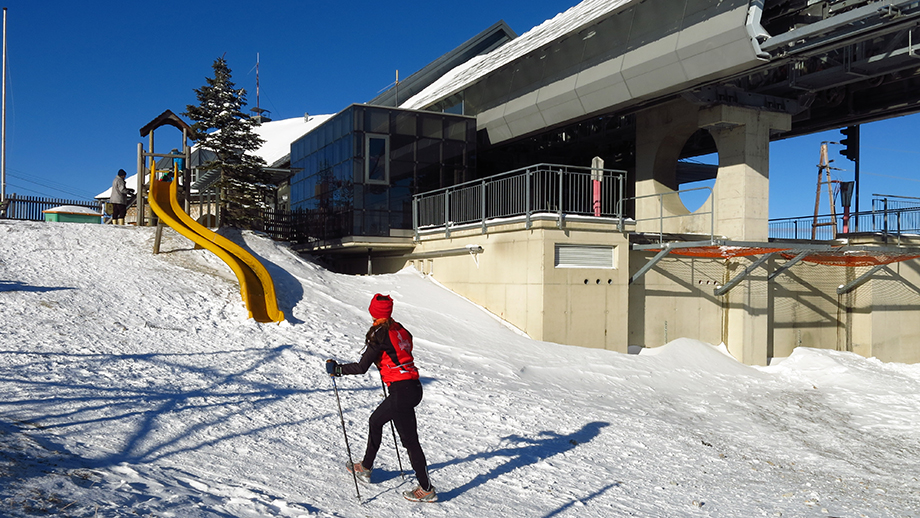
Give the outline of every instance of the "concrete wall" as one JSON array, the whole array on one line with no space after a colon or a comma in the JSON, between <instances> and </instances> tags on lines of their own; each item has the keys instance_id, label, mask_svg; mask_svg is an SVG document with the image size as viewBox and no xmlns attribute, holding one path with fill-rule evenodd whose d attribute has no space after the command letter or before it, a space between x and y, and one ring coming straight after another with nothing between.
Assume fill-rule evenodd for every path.
<instances>
[{"instance_id":1,"label":"concrete wall","mask_svg":"<svg viewBox=\"0 0 920 518\"><path fill-rule=\"evenodd\" d=\"M871 267L843 267L801 262L769 282L766 275L786 260L778 259L767 263L768 270L759 268L733 290L746 290L745 298L767 301L765 310L758 309L760 304L753 304L754 318L767 318L767 348L763 350L753 346L758 340L749 340L737 347L729 347L730 352L745 363L762 364L772 357L787 357L799 346L852 352L884 361L914 363L920 361L920 259L890 264L872 276L871 280L848 293L837 295L836 289L867 272ZM714 288L730 279L750 263L749 259L735 258L730 261L672 256L663 260L629 288L629 344L653 348L679 337L691 337L715 344L726 343L732 318L730 298L713 296ZM629 269L635 272L652 257L651 252L632 252Z\"/></svg>"},{"instance_id":2,"label":"concrete wall","mask_svg":"<svg viewBox=\"0 0 920 518\"><path fill-rule=\"evenodd\" d=\"M881 360L911 363L920 362L920 321L917 317L920 303L920 260L890 264L872 276L871 280L848 293L837 296L836 288L853 280L869 270L868 266L848 268L801 263L777 278L771 285L771 300L773 320L772 351L776 357L788 356L796 346L800 346L851 351L867 357L875 357Z\"/></svg>"},{"instance_id":3,"label":"concrete wall","mask_svg":"<svg viewBox=\"0 0 920 518\"><path fill-rule=\"evenodd\" d=\"M872 303L871 310L871 336L867 336L858 342L854 340L854 352L860 352L868 348L868 355L884 361L893 361L909 363L920 363L920 259L890 265L876 274L870 283L857 289L871 290ZM867 309L863 307L863 314L868 313Z\"/></svg>"},{"instance_id":4,"label":"concrete wall","mask_svg":"<svg viewBox=\"0 0 920 518\"><path fill-rule=\"evenodd\" d=\"M617 232L614 225L580 223L568 224L565 230L557 228L555 220L535 221L529 230L522 222L493 227L484 235L480 228L424 237L410 256L375 257L374 272L395 271L409 264L514 325L535 339L588 347L598 347L625 353L632 347L656 347L683 336L716 344L725 343L736 358L747 364L766 364L772 357L787 357L799 346L854 352L886 361L920 363L920 259L891 264L873 275L869 281L846 294L838 295L836 289L869 271L869 266L849 268L801 262L769 282L766 276L786 261L777 257L754 271L726 295L716 296L713 291L734 277L757 258L734 257L730 260L670 255L631 285L628 278L655 256L655 252L629 251L628 235ZM606 245L616 247L615 268L558 268L555 264L555 245ZM746 328L767 334L763 337L730 332L734 320L766 322ZM482 246L482 253L432 257L441 252L462 249L469 245Z\"/></svg>"},{"instance_id":5,"label":"concrete wall","mask_svg":"<svg viewBox=\"0 0 920 518\"><path fill-rule=\"evenodd\" d=\"M652 269L630 286L629 313L629 345L644 347L656 347L680 337L691 337L715 344L723 342L722 301L712 293L716 286L724 282L725 270L721 260L683 257L669 257L662 260ZM656 254L649 252L632 252L629 267L633 274Z\"/></svg>"},{"instance_id":6,"label":"concrete wall","mask_svg":"<svg viewBox=\"0 0 920 518\"><path fill-rule=\"evenodd\" d=\"M454 231L448 239L438 236L423 239L414 251L415 256L476 245L483 247L482 254L416 259L409 263L454 291L485 307L536 339L627 352L627 318L628 244L625 234L616 232L610 224L582 223L567 223L565 229L558 229L555 219L546 221L535 221L530 229L525 228L523 222L490 228L489 234L482 234L480 229L463 232ZM572 245L602 245L614 247L615 268L561 268L555 266L555 248L557 244Z\"/></svg>"},{"instance_id":7,"label":"concrete wall","mask_svg":"<svg viewBox=\"0 0 920 518\"><path fill-rule=\"evenodd\" d=\"M775 278L769 285L772 340L768 347L770 357L788 357L795 347L801 346L826 349L838 349L839 321L840 315L838 301L841 297L836 294L836 288L847 282L847 269L802 262ZM858 290L850 296L844 298L859 303L866 303L865 290ZM773 264L784 262L780 259Z\"/></svg>"}]
</instances>

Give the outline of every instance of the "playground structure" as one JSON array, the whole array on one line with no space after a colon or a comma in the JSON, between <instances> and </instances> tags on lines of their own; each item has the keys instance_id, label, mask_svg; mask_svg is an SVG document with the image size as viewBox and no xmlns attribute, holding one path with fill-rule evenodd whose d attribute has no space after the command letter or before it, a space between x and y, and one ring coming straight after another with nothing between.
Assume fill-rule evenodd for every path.
<instances>
[{"instance_id":1,"label":"playground structure","mask_svg":"<svg viewBox=\"0 0 920 518\"><path fill-rule=\"evenodd\" d=\"M189 126L168 110L141 129L141 137L149 136L149 151L144 151L142 143L138 145L138 192L139 214L143 214L143 194L147 192L147 199L153 212L159 219L153 253L158 253L163 224L167 225L197 245L210 251L227 263L238 279L242 298L250 317L259 322L281 322L285 318L283 312L278 309L273 280L262 263L239 245L198 223L184 209L179 200L179 183L181 177L187 193L190 183L190 176L184 166L191 151L187 144ZM164 125L172 125L183 132L183 154L157 154L153 152L154 145L153 130ZM157 169L156 158L172 158L168 169ZM149 192L146 188L144 177L149 171Z\"/></svg>"}]
</instances>

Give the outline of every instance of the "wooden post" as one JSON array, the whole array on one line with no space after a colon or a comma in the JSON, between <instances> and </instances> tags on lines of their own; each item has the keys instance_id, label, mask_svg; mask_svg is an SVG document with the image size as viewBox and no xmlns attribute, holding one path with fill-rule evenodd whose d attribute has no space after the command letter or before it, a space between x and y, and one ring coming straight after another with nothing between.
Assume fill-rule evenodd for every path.
<instances>
[{"instance_id":1,"label":"wooden post","mask_svg":"<svg viewBox=\"0 0 920 518\"><path fill-rule=\"evenodd\" d=\"M191 214L191 203L192 199L191 190L191 180L190 161L191 149L188 145L188 136L187 131L184 127L182 131L183 135L184 165L182 173L182 184L184 188L185 197L184 198L184 206L186 213Z\"/></svg>"},{"instance_id":2,"label":"wooden post","mask_svg":"<svg viewBox=\"0 0 920 518\"><path fill-rule=\"evenodd\" d=\"M153 254L155 255L159 253L161 240L163 229L163 224L162 220L158 218L156 227L155 240L154 239Z\"/></svg>"}]
</instances>

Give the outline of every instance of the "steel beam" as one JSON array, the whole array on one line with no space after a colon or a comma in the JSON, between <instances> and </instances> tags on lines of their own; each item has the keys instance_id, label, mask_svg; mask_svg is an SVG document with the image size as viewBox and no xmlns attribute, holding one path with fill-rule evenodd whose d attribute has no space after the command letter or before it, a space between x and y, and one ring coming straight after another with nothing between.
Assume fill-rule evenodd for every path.
<instances>
[{"instance_id":1,"label":"steel beam","mask_svg":"<svg viewBox=\"0 0 920 518\"><path fill-rule=\"evenodd\" d=\"M887 265L877 265L859 277L844 285L839 286L836 291L838 295L846 294L856 288L868 281L870 277Z\"/></svg>"},{"instance_id":2,"label":"steel beam","mask_svg":"<svg viewBox=\"0 0 920 518\"><path fill-rule=\"evenodd\" d=\"M774 255L777 253L775 252L772 252L765 254L728 282L724 285L719 287L714 290L714 295L719 296L724 295L754 270L763 264Z\"/></svg>"},{"instance_id":3,"label":"steel beam","mask_svg":"<svg viewBox=\"0 0 920 518\"><path fill-rule=\"evenodd\" d=\"M637 271L629 280L629 284L633 283L640 278L652 268L662 259L669 254L671 249L669 246L665 246L662 250L660 250L656 256L652 258L649 262Z\"/></svg>"},{"instance_id":4,"label":"steel beam","mask_svg":"<svg viewBox=\"0 0 920 518\"><path fill-rule=\"evenodd\" d=\"M778 276L806 257L810 252L806 250L801 252L796 256L785 263L780 267L769 275L768 276L767 280L771 281Z\"/></svg>"}]
</instances>

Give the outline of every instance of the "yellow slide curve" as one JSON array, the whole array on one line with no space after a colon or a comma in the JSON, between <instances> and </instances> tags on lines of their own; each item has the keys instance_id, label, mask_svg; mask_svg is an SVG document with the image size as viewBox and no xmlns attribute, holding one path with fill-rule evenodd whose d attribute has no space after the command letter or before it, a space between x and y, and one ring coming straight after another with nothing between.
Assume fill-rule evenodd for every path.
<instances>
[{"instance_id":1,"label":"yellow slide curve","mask_svg":"<svg viewBox=\"0 0 920 518\"><path fill-rule=\"evenodd\" d=\"M212 252L229 265L237 277L240 285L242 298L251 318L259 322L281 322L285 318L283 312L278 309L273 280L261 262L237 244L203 226L190 217L179 204L177 193L177 181L165 181L157 179L155 165L151 167L149 201L152 209L162 221L188 239ZM177 174L173 173L171 177L176 178Z\"/></svg>"}]
</instances>

